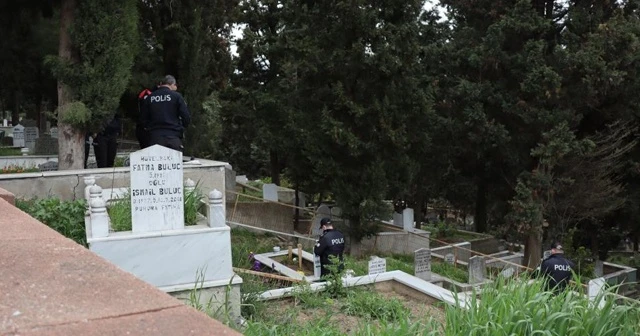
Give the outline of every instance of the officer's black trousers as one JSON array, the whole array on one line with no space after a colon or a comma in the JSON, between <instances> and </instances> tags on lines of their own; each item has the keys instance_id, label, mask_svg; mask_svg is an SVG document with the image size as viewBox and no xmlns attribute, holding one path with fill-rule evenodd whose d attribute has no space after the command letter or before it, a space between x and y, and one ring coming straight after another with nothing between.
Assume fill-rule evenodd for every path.
<instances>
[{"instance_id":1,"label":"officer's black trousers","mask_svg":"<svg viewBox=\"0 0 640 336\"><path fill-rule=\"evenodd\" d=\"M115 159L117 152L117 136L108 136L98 135L96 142L98 145L94 147L98 169L99 168L113 167Z\"/></svg>"},{"instance_id":2,"label":"officer's black trousers","mask_svg":"<svg viewBox=\"0 0 640 336\"><path fill-rule=\"evenodd\" d=\"M182 152L183 150L182 140L178 136L156 135L152 134L151 137L150 145L159 145L173 149Z\"/></svg>"}]
</instances>

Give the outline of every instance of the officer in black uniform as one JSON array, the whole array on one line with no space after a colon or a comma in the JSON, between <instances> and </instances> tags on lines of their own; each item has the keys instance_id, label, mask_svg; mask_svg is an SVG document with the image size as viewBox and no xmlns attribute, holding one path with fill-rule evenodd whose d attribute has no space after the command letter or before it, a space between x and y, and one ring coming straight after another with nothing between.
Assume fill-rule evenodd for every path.
<instances>
[{"instance_id":1,"label":"officer in black uniform","mask_svg":"<svg viewBox=\"0 0 640 336\"><path fill-rule=\"evenodd\" d=\"M144 101L144 105L142 111L142 122L149 134L150 138L150 145L161 145L175 150L182 151L183 149L182 141L184 129L188 126L191 120L190 114L186 104L182 96L177 91L177 84L175 78L168 74L161 82L157 90L153 91Z\"/></svg>"},{"instance_id":2,"label":"officer in black uniform","mask_svg":"<svg viewBox=\"0 0 640 336\"><path fill-rule=\"evenodd\" d=\"M565 258L563 254L563 248L559 242L554 242L551 247L551 255L543 261L540 267L540 272L542 275L547 277L546 281L547 290L552 290L557 293L565 289L572 277L572 272L575 268L575 264L571 261Z\"/></svg>"},{"instance_id":3,"label":"officer in black uniform","mask_svg":"<svg viewBox=\"0 0 640 336\"><path fill-rule=\"evenodd\" d=\"M323 234L321 235L314 248L314 253L320 257L321 267L321 277L323 277L330 274L330 270L326 266L331 264L330 256L334 256L338 258L340 262L338 269L341 271L344 267L343 253L345 248L344 235L339 231L334 229L330 219L328 218L323 218L320 223L320 227L323 231Z\"/></svg>"}]
</instances>

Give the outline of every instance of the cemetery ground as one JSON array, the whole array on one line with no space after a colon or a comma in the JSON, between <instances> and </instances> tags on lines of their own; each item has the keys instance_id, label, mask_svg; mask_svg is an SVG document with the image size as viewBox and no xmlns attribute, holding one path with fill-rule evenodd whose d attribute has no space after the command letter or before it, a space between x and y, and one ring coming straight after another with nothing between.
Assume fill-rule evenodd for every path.
<instances>
[{"instance_id":1,"label":"cemetery ground","mask_svg":"<svg viewBox=\"0 0 640 336\"><path fill-rule=\"evenodd\" d=\"M640 331L640 310L633 306L617 306L610 302L598 310L585 296L569 295L552 296L542 291L539 282L529 284L521 281L504 283L499 281L487 286L469 311L437 303L433 304L419 301L376 286L337 289L333 291L311 292L308 286L239 273L242 278L242 314L247 322L244 326L235 324L217 311L211 311L191 301L193 305L214 317L237 328L246 335L488 335L532 334L537 331L553 335L637 335ZM56 199L19 200L16 205L59 232L81 244L86 245L84 227L84 201L60 201ZM275 245L286 249L287 243L272 235L257 234L241 229L232 229L232 263L235 268L251 269L250 253L270 252ZM413 257L398 255L379 255L387 258L387 271L397 269L413 275ZM266 290L295 286L292 298L270 301L258 301L258 295ZM459 267L437 262L432 259L432 272L455 279L453 272L460 271L458 281L464 282L468 273ZM367 274L367 260L346 257L346 269L354 269L355 276Z\"/></svg>"}]
</instances>

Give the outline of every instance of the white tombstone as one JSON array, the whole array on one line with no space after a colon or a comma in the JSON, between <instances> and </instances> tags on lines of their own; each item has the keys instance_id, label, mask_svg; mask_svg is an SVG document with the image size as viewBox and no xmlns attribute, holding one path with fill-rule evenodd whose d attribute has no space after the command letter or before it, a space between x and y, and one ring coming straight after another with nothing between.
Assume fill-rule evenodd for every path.
<instances>
[{"instance_id":1,"label":"white tombstone","mask_svg":"<svg viewBox=\"0 0 640 336\"><path fill-rule=\"evenodd\" d=\"M419 278L427 281L431 281L431 250L426 248L422 248L414 251L414 275Z\"/></svg>"},{"instance_id":2,"label":"white tombstone","mask_svg":"<svg viewBox=\"0 0 640 336\"><path fill-rule=\"evenodd\" d=\"M588 284L588 297L590 302L598 304L598 308L602 308L606 303L604 296L606 282L604 278L600 277L589 281Z\"/></svg>"},{"instance_id":3,"label":"white tombstone","mask_svg":"<svg viewBox=\"0 0 640 336\"><path fill-rule=\"evenodd\" d=\"M382 273L386 272L386 259L377 257L378 256L372 256L368 264L368 273L369 275L373 275Z\"/></svg>"},{"instance_id":4,"label":"white tombstone","mask_svg":"<svg viewBox=\"0 0 640 336\"><path fill-rule=\"evenodd\" d=\"M208 194L209 201L208 224L211 228L217 227L226 227L225 207L223 203L223 196L221 191L215 189Z\"/></svg>"},{"instance_id":5,"label":"white tombstone","mask_svg":"<svg viewBox=\"0 0 640 336\"><path fill-rule=\"evenodd\" d=\"M469 259L468 267L469 277L469 284L476 284L484 282L486 275L486 271L485 258L482 256L474 256Z\"/></svg>"},{"instance_id":6,"label":"white tombstone","mask_svg":"<svg viewBox=\"0 0 640 336\"><path fill-rule=\"evenodd\" d=\"M546 260L551 255L551 251L549 250L547 250L543 252L543 260Z\"/></svg>"},{"instance_id":7,"label":"white tombstone","mask_svg":"<svg viewBox=\"0 0 640 336\"><path fill-rule=\"evenodd\" d=\"M54 127L50 129L50 136L53 138L58 138L58 128L56 127Z\"/></svg>"},{"instance_id":8,"label":"white tombstone","mask_svg":"<svg viewBox=\"0 0 640 336\"><path fill-rule=\"evenodd\" d=\"M319 278L321 277L321 263L320 256L314 254L313 256L314 268L314 277Z\"/></svg>"},{"instance_id":9,"label":"white tombstone","mask_svg":"<svg viewBox=\"0 0 640 336\"><path fill-rule=\"evenodd\" d=\"M12 133L13 131L13 147L18 147L20 148L25 147L24 129L26 129L21 125L19 124L14 127L13 128Z\"/></svg>"},{"instance_id":10,"label":"white tombstone","mask_svg":"<svg viewBox=\"0 0 640 336\"><path fill-rule=\"evenodd\" d=\"M394 212L393 213L393 225L400 227L404 227L403 218L403 217L402 213Z\"/></svg>"},{"instance_id":11,"label":"white tombstone","mask_svg":"<svg viewBox=\"0 0 640 336\"><path fill-rule=\"evenodd\" d=\"M515 274L515 270L513 267L507 266L499 273L502 277L506 278L510 278Z\"/></svg>"},{"instance_id":12,"label":"white tombstone","mask_svg":"<svg viewBox=\"0 0 640 336\"><path fill-rule=\"evenodd\" d=\"M264 184L263 187L263 200L267 201L278 202L278 186L275 184Z\"/></svg>"},{"instance_id":13,"label":"white tombstone","mask_svg":"<svg viewBox=\"0 0 640 336\"><path fill-rule=\"evenodd\" d=\"M8 120L7 119L3 119L3 127L8 127Z\"/></svg>"},{"instance_id":14,"label":"white tombstone","mask_svg":"<svg viewBox=\"0 0 640 336\"><path fill-rule=\"evenodd\" d=\"M403 219L403 227L405 231L412 231L414 228L414 210L411 208L405 208L402 213Z\"/></svg>"},{"instance_id":15,"label":"white tombstone","mask_svg":"<svg viewBox=\"0 0 640 336\"><path fill-rule=\"evenodd\" d=\"M39 134L39 129L36 127L25 127L24 130L24 146L28 148L32 152L34 152L36 141L37 138L38 140Z\"/></svg>"},{"instance_id":16,"label":"white tombstone","mask_svg":"<svg viewBox=\"0 0 640 336\"><path fill-rule=\"evenodd\" d=\"M131 195L132 229L133 233L184 229L184 198L183 175L182 153L160 145L155 145L130 154L130 175Z\"/></svg>"},{"instance_id":17,"label":"white tombstone","mask_svg":"<svg viewBox=\"0 0 640 336\"><path fill-rule=\"evenodd\" d=\"M22 149L21 147L21 152L22 156L28 156L29 152L29 148L25 147L23 147Z\"/></svg>"},{"instance_id":18,"label":"white tombstone","mask_svg":"<svg viewBox=\"0 0 640 336\"><path fill-rule=\"evenodd\" d=\"M449 264L454 264L455 262L455 255L451 253L449 253L444 256L444 261Z\"/></svg>"}]
</instances>

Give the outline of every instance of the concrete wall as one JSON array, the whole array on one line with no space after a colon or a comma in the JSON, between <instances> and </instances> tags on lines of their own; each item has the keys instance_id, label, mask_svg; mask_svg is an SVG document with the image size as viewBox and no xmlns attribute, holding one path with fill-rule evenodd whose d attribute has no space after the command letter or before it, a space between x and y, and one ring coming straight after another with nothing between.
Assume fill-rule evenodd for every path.
<instances>
[{"instance_id":1,"label":"concrete wall","mask_svg":"<svg viewBox=\"0 0 640 336\"><path fill-rule=\"evenodd\" d=\"M492 236L488 236L483 238L471 240L471 250L485 254L491 254L499 252L500 241Z\"/></svg>"},{"instance_id":2,"label":"concrete wall","mask_svg":"<svg viewBox=\"0 0 640 336\"><path fill-rule=\"evenodd\" d=\"M17 198L43 198L55 196L63 200L84 199L84 190L83 175L94 175L96 179L96 184L104 188L118 188L130 186L129 167L89 169L15 174L0 174L0 187L12 192ZM189 178L198 183L198 188L206 193L214 189L225 190L227 164L223 162L213 161L199 159L201 165L184 164L184 179Z\"/></svg>"},{"instance_id":3,"label":"concrete wall","mask_svg":"<svg viewBox=\"0 0 640 336\"><path fill-rule=\"evenodd\" d=\"M26 168L37 168L41 164L51 161L57 162L58 158L57 154L53 155L40 155L18 156L0 156L0 169L5 168L9 166L18 166Z\"/></svg>"},{"instance_id":4,"label":"concrete wall","mask_svg":"<svg viewBox=\"0 0 640 336\"><path fill-rule=\"evenodd\" d=\"M3 321L0 325L0 335L149 335L241 335L225 325L186 305L139 279L56 232L18 209L3 198L12 198L11 194L0 188L0 221L0 286L2 293L0 313Z\"/></svg>"},{"instance_id":5,"label":"concrete wall","mask_svg":"<svg viewBox=\"0 0 640 336\"><path fill-rule=\"evenodd\" d=\"M420 248L429 248L430 244L429 237L430 233L422 230L414 230L414 232L401 231L393 232L382 232L370 238L364 239L358 244L351 244L351 255L362 255L366 253L373 253L390 254L394 253L401 254L413 254L414 251Z\"/></svg>"},{"instance_id":6,"label":"concrete wall","mask_svg":"<svg viewBox=\"0 0 640 336\"><path fill-rule=\"evenodd\" d=\"M226 202L226 208L227 220L233 222L286 233L293 233L293 208L274 203L266 202ZM259 233L264 231L255 231Z\"/></svg>"}]
</instances>

